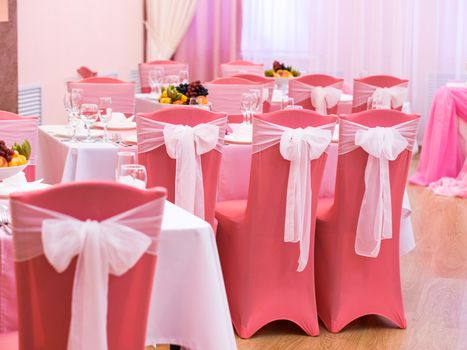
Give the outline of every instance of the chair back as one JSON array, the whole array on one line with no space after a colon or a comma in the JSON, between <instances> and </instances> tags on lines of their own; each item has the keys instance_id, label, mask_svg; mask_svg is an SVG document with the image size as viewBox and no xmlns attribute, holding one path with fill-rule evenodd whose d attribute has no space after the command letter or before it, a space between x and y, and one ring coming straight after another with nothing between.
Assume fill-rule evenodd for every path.
<instances>
[{"instance_id":1,"label":"chair back","mask_svg":"<svg viewBox=\"0 0 467 350\"><path fill-rule=\"evenodd\" d=\"M399 87L405 91L404 93L406 96L409 81L406 79L402 79L397 77L386 75L375 75L358 79L354 79L353 88L353 94L352 113L355 113L367 110L367 105L369 97L370 98L377 88L386 88ZM402 110L402 105L398 106L391 106L391 109Z\"/></svg>"},{"instance_id":2,"label":"chair back","mask_svg":"<svg viewBox=\"0 0 467 350\"><path fill-rule=\"evenodd\" d=\"M252 74L260 76L264 76L264 64L256 64L252 62L248 61L240 60L232 61L221 65L221 75L224 77L231 76L237 74Z\"/></svg>"},{"instance_id":3,"label":"chair back","mask_svg":"<svg viewBox=\"0 0 467 350\"><path fill-rule=\"evenodd\" d=\"M91 77L93 78L84 79L77 82L67 82L68 91L70 91L74 88L82 89L82 95L83 103L88 103L99 104L99 97L111 97L112 101L112 111L123 113L127 116L132 116L135 112L135 83L131 82L125 82L117 79L105 77Z\"/></svg>"},{"instance_id":4,"label":"chair back","mask_svg":"<svg viewBox=\"0 0 467 350\"><path fill-rule=\"evenodd\" d=\"M294 98L294 103L301 106L305 109L316 110L316 106L313 105L312 98L313 89L317 87L332 87L342 92L344 80L341 78L337 78L327 75L315 74L317 75L307 75L299 77L295 79L290 79L289 84L289 97ZM337 114L338 105L336 104L325 109L328 114Z\"/></svg>"},{"instance_id":5,"label":"chair back","mask_svg":"<svg viewBox=\"0 0 467 350\"><path fill-rule=\"evenodd\" d=\"M35 169L37 161L38 133L38 127L39 121L37 117L29 117L17 115L17 114L5 111L0 111L0 139L5 141L6 145L10 147L15 143L17 143L21 145L24 140L28 140L31 146L31 153L28 166L24 170L27 180L31 181L35 180Z\"/></svg>"},{"instance_id":6,"label":"chair back","mask_svg":"<svg viewBox=\"0 0 467 350\"><path fill-rule=\"evenodd\" d=\"M64 272L58 273L43 254L31 259L15 263L18 297L19 331L20 349L33 349L40 348L54 350L61 350L67 347L71 318L72 292L74 284L74 277L78 258L74 257ZM145 191L117 183L89 182L64 184L40 191L14 194L10 197L13 227L23 219L19 215L21 205L33 206L71 216L79 220L92 220L101 221L154 200L163 199L165 191L159 188ZM146 326L156 263L156 255L144 253L132 268L120 276L110 275L108 281L107 331L108 346L111 349L129 349L138 348L143 349L145 345ZM24 232L19 233L14 230L15 250L25 240L20 237ZM160 211L152 215L162 215L162 205Z\"/></svg>"},{"instance_id":7,"label":"chair back","mask_svg":"<svg viewBox=\"0 0 467 350\"><path fill-rule=\"evenodd\" d=\"M169 60L159 60L155 61L149 62L139 64L139 69L141 92L144 93L149 93L151 90L149 82L149 72L154 69L160 68L164 70L164 75L179 75L180 71L188 71L189 69L188 64Z\"/></svg>"},{"instance_id":8,"label":"chair back","mask_svg":"<svg viewBox=\"0 0 467 350\"><path fill-rule=\"evenodd\" d=\"M224 134L227 123L226 115L221 113L215 113L197 108L182 106L178 108L164 109L151 113L141 114L136 117L138 143L139 145L145 137L143 133L147 132L143 118L153 121L178 125L183 125L194 127L200 124L210 123L225 118L220 129L222 129ZM176 191L177 161L169 156L166 145L162 144L161 146L144 153L139 148L138 162L146 166L147 172L147 180L148 187L161 186L167 188L167 196L168 200L174 203L176 202ZM217 187L222 153L214 149L200 156L202 171L202 178L204 194L204 219L212 225L214 225L215 206L217 195Z\"/></svg>"},{"instance_id":9,"label":"chair back","mask_svg":"<svg viewBox=\"0 0 467 350\"><path fill-rule=\"evenodd\" d=\"M251 81L251 82L262 83L266 84L269 83L273 82L274 84L274 79L259 75L253 74L236 74L231 76L233 77L231 78L239 78Z\"/></svg>"}]
</instances>

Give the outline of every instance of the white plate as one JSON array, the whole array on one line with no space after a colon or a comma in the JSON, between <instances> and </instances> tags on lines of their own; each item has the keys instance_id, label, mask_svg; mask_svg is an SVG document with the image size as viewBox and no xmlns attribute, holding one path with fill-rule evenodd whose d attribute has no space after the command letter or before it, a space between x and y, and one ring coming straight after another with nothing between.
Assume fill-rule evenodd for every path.
<instances>
[{"instance_id":1,"label":"white plate","mask_svg":"<svg viewBox=\"0 0 467 350\"><path fill-rule=\"evenodd\" d=\"M11 177L15 175L24 169L29 164L27 163L25 164L20 166L10 167L1 167L0 170L0 180L2 180Z\"/></svg>"},{"instance_id":2,"label":"white plate","mask_svg":"<svg viewBox=\"0 0 467 350\"><path fill-rule=\"evenodd\" d=\"M252 142L252 127L250 126L246 126L242 124L229 124L230 127L233 131L233 133L226 135L224 139L226 143L239 144L251 144Z\"/></svg>"},{"instance_id":3,"label":"white plate","mask_svg":"<svg viewBox=\"0 0 467 350\"><path fill-rule=\"evenodd\" d=\"M131 130L136 129L136 124L137 123L128 121L129 122L118 122L112 123L111 121L108 125L107 130ZM95 128L102 129L104 128L103 124L100 122L96 122L94 125Z\"/></svg>"}]
</instances>

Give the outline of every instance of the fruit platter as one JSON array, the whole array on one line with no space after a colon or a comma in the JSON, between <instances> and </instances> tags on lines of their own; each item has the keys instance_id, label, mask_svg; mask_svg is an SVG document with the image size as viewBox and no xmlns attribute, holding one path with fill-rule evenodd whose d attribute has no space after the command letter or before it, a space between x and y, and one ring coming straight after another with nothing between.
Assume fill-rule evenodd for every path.
<instances>
[{"instance_id":1,"label":"fruit platter","mask_svg":"<svg viewBox=\"0 0 467 350\"><path fill-rule=\"evenodd\" d=\"M163 104L186 105L208 105L209 103L206 96L208 95L208 90L202 85L200 81L195 81L188 84L186 83L179 84L178 86L170 85L167 87L162 87L161 95L159 99L159 103Z\"/></svg>"},{"instance_id":2,"label":"fruit platter","mask_svg":"<svg viewBox=\"0 0 467 350\"><path fill-rule=\"evenodd\" d=\"M292 67L293 66L287 66L283 63L278 62L280 61L275 61L274 60L272 69L266 70L265 72L265 76L267 77L282 78L291 78L300 76L300 72Z\"/></svg>"},{"instance_id":3,"label":"fruit platter","mask_svg":"<svg viewBox=\"0 0 467 350\"><path fill-rule=\"evenodd\" d=\"M9 148L4 140L0 140L0 180L8 178L15 175L24 169L28 165L28 161L31 154L31 148L30 143L25 139L21 145L15 143Z\"/></svg>"}]
</instances>

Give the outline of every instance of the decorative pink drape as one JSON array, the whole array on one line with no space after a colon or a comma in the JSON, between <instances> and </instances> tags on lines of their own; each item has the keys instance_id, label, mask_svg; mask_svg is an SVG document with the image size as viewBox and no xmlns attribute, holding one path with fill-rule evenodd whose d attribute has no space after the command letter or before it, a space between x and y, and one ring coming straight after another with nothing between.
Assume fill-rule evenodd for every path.
<instances>
[{"instance_id":1,"label":"decorative pink drape","mask_svg":"<svg viewBox=\"0 0 467 350\"><path fill-rule=\"evenodd\" d=\"M242 0L198 0L196 12L192 22L184 38L180 44L174 56L174 60L188 63L190 68L190 80L194 80L209 81L220 76L220 64L234 60L240 57L240 46L242 17L241 8Z\"/></svg>"},{"instance_id":2,"label":"decorative pink drape","mask_svg":"<svg viewBox=\"0 0 467 350\"><path fill-rule=\"evenodd\" d=\"M416 173L410 178L410 182L416 184L425 186L432 182L436 181L442 177L457 177L462 167L464 160L459 146L457 120L458 117L467 121L467 88L454 88L442 87L435 95L430 115L425 132L422 151L419 165Z\"/></svg>"}]
</instances>

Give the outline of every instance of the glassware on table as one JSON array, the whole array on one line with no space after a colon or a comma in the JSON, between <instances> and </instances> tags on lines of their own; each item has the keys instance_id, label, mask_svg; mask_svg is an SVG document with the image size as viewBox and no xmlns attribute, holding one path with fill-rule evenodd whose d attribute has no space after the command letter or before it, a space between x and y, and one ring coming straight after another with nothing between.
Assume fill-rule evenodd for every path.
<instances>
[{"instance_id":1,"label":"glassware on table","mask_svg":"<svg viewBox=\"0 0 467 350\"><path fill-rule=\"evenodd\" d=\"M252 114L257 113L261 113L262 109L262 91L259 89L251 89L250 88L249 93L252 94Z\"/></svg>"},{"instance_id":2,"label":"glassware on table","mask_svg":"<svg viewBox=\"0 0 467 350\"><path fill-rule=\"evenodd\" d=\"M147 180L147 176L146 169L144 165L136 164L122 164L118 170L118 176L117 180L119 183L123 183L128 185L142 189L146 189Z\"/></svg>"},{"instance_id":3,"label":"glassware on table","mask_svg":"<svg viewBox=\"0 0 467 350\"><path fill-rule=\"evenodd\" d=\"M115 177L118 182L118 174L119 170L122 165L131 164L135 164L136 162L136 157L135 152L125 151L121 151L117 152L117 166L115 170Z\"/></svg>"},{"instance_id":4,"label":"glassware on table","mask_svg":"<svg viewBox=\"0 0 467 350\"><path fill-rule=\"evenodd\" d=\"M98 104L82 104L81 106L80 113L81 119L83 122L87 131L87 135L85 140L82 142L90 143L95 141L91 138L91 129L92 125L97 121L99 114Z\"/></svg>"},{"instance_id":5,"label":"glassware on table","mask_svg":"<svg viewBox=\"0 0 467 350\"><path fill-rule=\"evenodd\" d=\"M186 70L181 70L179 73L179 79L180 83L187 84L189 83L189 78L188 71Z\"/></svg>"},{"instance_id":6,"label":"glassware on table","mask_svg":"<svg viewBox=\"0 0 467 350\"><path fill-rule=\"evenodd\" d=\"M160 96L161 92L161 87L163 83L164 79L164 69L162 68L157 68L149 71L148 76L149 83L151 88L151 94L155 96L156 97Z\"/></svg>"},{"instance_id":7,"label":"glassware on table","mask_svg":"<svg viewBox=\"0 0 467 350\"><path fill-rule=\"evenodd\" d=\"M112 102L111 97L100 97L99 100L99 117L104 129L103 142L110 142L110 141L108 137L107 129L108 125L112 118Z\"/></svg>"},{"instance_id":8,"label":"glassware on table","mask_svg":"<svg viewBox=\"0 0 467 350\"><path fill-rule=\"evenodd\" d=\"M63 99L65 109L68 115L68 123L67 127L72 130L72 134L70 142L76 142L76 133L80 122L79 115L80 107L82 102L82 98L81 89L72 89L72 92L66 92L64 96L64 101Z\"/></svg>"},{"instance_id":9,"label":"glassware on table","mask_svg":"<svg viewBox=\"0 0 467 350\"><path fill-rule=\"evenodd\" d=\"M290 109L295 109L294 100L295 99L287 96L285 96L281 101L281 109L285 109L283 110Z\"/></svg>"},{"instance_id":10,"label":"glassware on table","mask_svg":"<svg viewBox=\"0 0 467 350\"><path fill-rule=\"evenodd\" d=\"M250 94L252 93L244 92L246 93L242 93L242 95L240 103L241 110L243 117L243 124L248 126L249 122L249 117L252 109L252 105L254 97Z\"/></svg>"},{"instance_id":11,"label":"glassware on table","mask_svg":"<svg viewBox=\"0 0 467 350\"><path fill-rule=\"evenodd\" d=\"M166 82L168 85L172 85L177 86L180 84L180 77L177 75L167 75L166 78Z\"/></svg>"}]
</instances>

